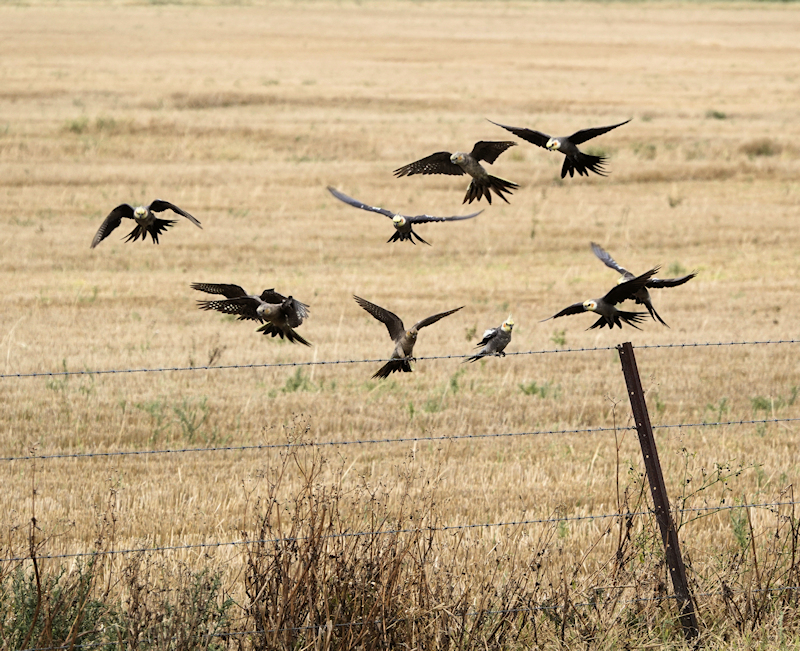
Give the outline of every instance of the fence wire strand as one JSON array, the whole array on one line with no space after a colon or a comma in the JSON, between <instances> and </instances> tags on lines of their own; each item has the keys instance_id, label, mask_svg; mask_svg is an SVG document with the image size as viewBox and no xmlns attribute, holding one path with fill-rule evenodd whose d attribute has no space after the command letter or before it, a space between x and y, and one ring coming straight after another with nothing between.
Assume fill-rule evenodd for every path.
<instances>
[{"instance_id":1,"label":"fence wire strand","mask_svg":"<svg viewBox=\"0 0 800 651\"><path fill-rule=\"evenodd\" d=\"M241 369L259 369L315 366L384 363L391 361L388 357L378 359L355 359L268 363L240 364L209 366L184 366L95 370L26 372L0 374L0 379L104 375L173 372L207 371ZM717 347L732 346L788 344L800 343L800 340L787 339L785 340L767 340L712 342L690 342L666 344L647 344L634 347L640 349ZM617 346L606 346L532 350L526 351L506 352L507 357L616 350ZM415 361L427 361L471 358L475 353L471 352L463 355L424 356L411 358Z\"/></svg>"},{"instance_id":2,"label":"fence wire strand","mask_svg":"<svg viewBox=\"0 0 800 651\"><path fill-rule=\"evenodd\" d=\"M197 453L384 444L436 441L469 440L545 435L585 434L634 430L633 426L585 428L506 433L469 434L320 442L285 443L238 446L131 451L119 451L0 457L0 461L20 461ZM0 379L112 375L153 373L306 367L385 363L389 359L342 359L336 360L222 365L214 366L176 366L168 367L14 373L0 374ZM653 510L557 517L476 524L459 524L437 527L349 532L322 536L327 539L406 534L422 531L443 533L468 530L629 518L653 515ZM36 556L37 559L72 559L96 556L112 556L135 553L151 553L257 545L275 545L301 541L303 536L253 540L220 541L180 545L134 548ZM664 349L787 344L798 344L800 339L696 342L638 345L637 349ZM766 503L726 504L719 505L675 509L676 513L709 513L754 508L778 509L800 503L791 500ZM672 429L798 422L799 417L653 425L654 429ZM617 346L531 350L506 353L508 357L617 350ZM291 631L318 630L318 625L282 629L272 629L203 634L197 638L228 638ZM694 599L760 592L800 591L799 586L780 586L767 589L711 592L694 595ZM67 644L45 647L31 647L22 651L54 651L68 648L83 649L116 646L117 642ZM467 613L465 616L496 615L553 610L559 607L543 605L537 607ZM470 358L474 353L470 354L417 357L414 361L432 361ZM675 599L675 594L618 601L622 604ZM337 623L334 627L382 625L387 622L375 621ZM29 556L0 558L0 562L22 562L30 560ZM596 602L571 604L571 606L597 606Z\"/></svg>"},{"instance_id":3,"label":"fence wire strand","mask_svg":"<svg viewBox=\"0 0 800 651\"><path fill-rule=\"evenodd\" d=\"M439 527L427 527L348 532L318 536L318 540L353 538L372 536L395 535L414 533L420 531L445 533L449 532L502 527L579 522L608 519L624 519L655 514L653 510L647 510L577 516L567 516L489 523L447 525ZM304 541L308 537L279 537L266 539L223 541L166 546L133 548L118 550L97 550L90 552L48 555L37 555L36 559L70 559L99 556L114 556L135 553L170 552L172 551L271 544L280 544ZM796 501L780 501L779 502L736 504L675 509L675 513L710 512L750 508L771 508L800 504ZM0 558L0 562L18 562L30 560L30 555L17 557Z\"/></svg>"},{"instance_id":4,"label":"fence wire strand","mask_svg":"<svg viewBox=\"0 0 800 651\"><path fill-rule=\"evenodd\" d=\"M540 430L524 432L465 434L336 441L313 441L292 443L256 444L251 445L196 448L187 448L76 453L69 453L0 457L0 462L66 459L79 459L101 457L116 457L218 452L232 452L243 451L347 446L448 441L473 440L552 435L581 434L592 434L617 431L636 431L634 426L618 426L613 427L579 428L555 430ZM800 422L799 418L781 418L720 421L653 425L653 429L672 429L782 423Z\"/></svg>"}]
</instances>

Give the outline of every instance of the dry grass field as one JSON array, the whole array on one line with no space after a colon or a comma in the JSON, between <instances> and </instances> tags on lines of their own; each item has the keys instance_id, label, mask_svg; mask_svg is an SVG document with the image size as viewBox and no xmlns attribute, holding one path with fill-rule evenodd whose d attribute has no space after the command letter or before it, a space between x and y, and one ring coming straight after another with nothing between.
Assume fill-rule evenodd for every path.
<instances>
[{"instance_id":1,"label":"dry grass field","mask_svg":"<svg viewBox=\"0 0 800 651\"><path fill-rule=\"evenodd\" d=\"M581 520L467 529L458 526L596 515L647 508L638 442L632 430L545 434L536 432L630 426L630 411L616 346L798 339L800 258L800 14L794 5L750 3L390 2L165 3L151 2L4 3L0 7L0 403L0 463L3 557L49 555L234 541L306 531L302 515L336 507L343 529L457 527L433 537L436 559L418 563L448 584L466 613L481 609L512 583L537 596L528 603L574 604L559 615L545 611L515 642L477 635L453 644L456 648L611 648L681 646L672 601L648 602L641 620L628 619L636 599L670 593L651 520L636 518L625 574L611 569L624 530L620 520ZM765 419L762 423L660 429L656 432L669 492L678 507L793 501L800 463L798 343L636 349L654 425ZM752 606L766 587L799 584L794 506L711 513L685 512L680 533L708 647L796 648L796 604ZM371 380L380 363L190 370L199 367L386 358L393 348L384 327L353 302L353 293L389 308L410 324L425 316L463 305L464 309L421 332L415 353L421 357L467 354L488 328L513 314L516 325L508 352L549 351L462 364L460 359L419 359L412 373ZM656 307L670 328L648 319L641 329L588 330L588 314L540 322L569 304L606 293L618 277L590 253L592 240L637 274L661 264L661 277L698 272L684 287L653 292ZM311 348L262 337L251 322L197 309L191 282L235 283L256 294L269 286L311 305L311 317L299 330ZM477 140L518 140L489 170L520 185L508 203L462 205L466 177L432 176L394 179L392 170L437 150L469 150ZM237 601L228 614L246 630L261 624L244 605L253 566L241 546L181 549L143 556L151 586L205 570L219 574L223 593ZM609 176L559 180L562 157L513 137L486 119L558 134L633 119L582 148L609 156ZM90 250L93 234L114 205L169 199L201 220L202 230L180 217L159 243L124 243L130 221ZM371 204L410 214L455 215L485 209L475 220L417 227L432 246L385 242L394 233L389 219L343 205L326 192L328 184ZM130 554L106 557L97 586L130 601ZM403 442L162 454L73 456L97 453L386 440ZM579 606L602 587L625 604L604 609ZM23 377L13 374L175 368L175 371ZM382 648L337 636L316 639L317 648ZM271 497L296 519L264 524ZM70 557L40 562L49 571L80 564ZM18 563L1 561L5 591ZM258 647L257 636L224 643ZM175 636L153 648L180 648Z\"/></svg>"}]
</instances>

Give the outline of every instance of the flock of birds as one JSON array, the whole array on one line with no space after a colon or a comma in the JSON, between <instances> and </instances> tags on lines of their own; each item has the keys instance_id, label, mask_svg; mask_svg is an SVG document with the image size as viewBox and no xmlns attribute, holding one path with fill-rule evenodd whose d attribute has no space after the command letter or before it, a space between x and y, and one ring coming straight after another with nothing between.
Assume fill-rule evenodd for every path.
<instances>
[{"instance_id":1,"label":"flock of birds","mask_svg":"<svg viewBox=\"0 0 800 651\"><path fill-rule=\"evenodd\" d=\"M290 296L284 296L273 289L266 289L259 295L248 294L242 287L234 284L192 283L192 289L224 298L198 301L198 308L238 316L238 320L252 320L262 324L257 332L309 346L309 342L295 331L309 315L309 306ZM591 243L592 252L606 265L621 274L617 284L603 296L572 304L545 320L591 311L600 317L588 329L629 325L635 328L647 317L646 313L619 310L616 306L629 299L645 307L652 319L667 325L652 305L649 290L682 285L696 276L695 272L678 278L656 279L657 267L637 276L621 266L599 244ZM493 193L506 203L518 184L489 174L480 161L493 164L502 153L518 143L511 141L478 141L470 152L437 152L393 171L397 178L419 174L469 175L471 179L462 204L484 199L491 205ZM560 177L588 176L590 172L606 177L606 157L587 154L579 150L578 145L623 125L631 120L617 124L580 130L569 136L553 137L535 130L492 123L535 145L565 155ZM170 202L157 199L146 206L119 205L109 213L93 238L91 248L95 247L126 219L132 219L137 224L124 241L146 240L148 233L157 245L160 235L178 221L159 218L155 215L169 210L203 228L195 217ZM394 372L412 372L413 350L419 330L461 310L463 306L424 318L407 330L397 314L355 295L354 300L367 312L385 325L395 346L389 361L374 374L373 378L385 378ZM331 195L348 205L389 217L396 231L387 242L406 241L430 244L414 231L414 226L425 223L459 221L477 217L482 211L460 216L439 217L428 215L408 216L362 202L328 186ZM504 356L515 323L510 315L499 327L487 329L477 346L481 350L464 360L472 362L487 356Z\"/></svg>"}]
</instances>

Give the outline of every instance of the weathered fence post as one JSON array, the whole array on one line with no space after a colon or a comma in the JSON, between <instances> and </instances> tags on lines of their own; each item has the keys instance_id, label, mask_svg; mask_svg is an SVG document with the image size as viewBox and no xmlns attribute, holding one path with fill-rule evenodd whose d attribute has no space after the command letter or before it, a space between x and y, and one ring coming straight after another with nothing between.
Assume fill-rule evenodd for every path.
<instances>
[{"instance_id":1,"label":"weathered fence post","mask_svg":"<svg viewBox=\"0 0 800 651\"><path fill-rule=\"evenodd\" d=\"M678 603L680 620L686 639L692 642L700 634L694 606L687 582L685 568L681 555L677 533L671 516L668 498L644 395L632 346L629 341L617 347L624 374L630 401L653 499L655 515L660 528L668 567Z\"/></svg>"}]
</instances>

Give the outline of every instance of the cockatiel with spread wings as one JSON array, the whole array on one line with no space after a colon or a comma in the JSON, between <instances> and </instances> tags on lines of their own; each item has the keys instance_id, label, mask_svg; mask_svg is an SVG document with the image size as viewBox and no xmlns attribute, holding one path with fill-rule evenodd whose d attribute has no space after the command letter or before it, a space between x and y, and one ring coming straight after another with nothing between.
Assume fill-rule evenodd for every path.
<instances>
[{"instance_id":1,"label":"cockatiel with spread wings","mask_svg":"<svg viewBox=\"0 0 800 651\"><path fill-rule=\"evenodd\" d=\"M110 212L101 225L93 239L90 248L94 248L114 230L120 225L123 218L133 219L137 224L124 241L135 241L141 238L145 242L148 232L154 243L158 244L160 234L178 221L157 218L154 213L170 210L188 219L198 227L202 228L200 222L190 214L173 204L167 201L156 199L146 206L140 206L134 207L127 203L119 205Z\"/></svg>"},{"instance_id":2,"label":"cockatiel with spread wings","mask_svg":"<svg viewBox=\"0 0 800 651\"><path fill-rule=\"evenodd\" d=\"M410 363L414 346L417 339L418 331L463 308L464 306L430 316L414 324L410 329L406 330L401 319L395 314L358 296L353 296L357 303L365 310L375 318L385 324L392 340L396 344L390 360L374 374L372 378L385 378L395 371L412 372Z\"/></svg>"},{"instance_id":3,"label":"cockatiel with spread wings","mask_svg":"<svg viewBox=\"0 0 800 651\"><path fill-rule=\"evenodd\" d=\"M585 312L593 312L601 316L589 329L600 328L607 326L612 330L615 325L622 328L622 322L626 323L637 329L640 329L636 324L641 322L646 313L617 310L615 306L625 300L632 298L658 270L658 266L641 275L630 280L618 284L602 297L576 303L558 312L544 321L567 315L579 314Z\"/></svg>"},{"instance_id":4,"label":"cockatiel with spread wings","mask_svg":"<svg viewBox=\"0 0 800 651\"><path fill-rule=\"evenodd\" d=\"M415 244L414 237L419 241L426 244L431 245L413 230L413 225L432 222L445 222L472 219L484 211L480 211L463 216L437 217L425 214L416 216L408 216L392 212L386 209L368 205L353 198L328 185L328 190L334 197L347 204L360 209L377 213L391 218L396 231L387 242L404 241L409 241Z\"/></svg>"},{"instance_id":5,"label":"cockatiel with spread wings","mask_svg":"<svg viewBox=\"0 0 800 651\"><path fill-rule=\"evenodd\" d=\"M575 170L581 175L588 176L588 170L602 176L608 175L604 165L607 157L586 154L580 151L576 146L629 122L630 119L623 122L608 126L580 130L569 136L553 137L541 132L532 129L509 126L490 121L494 124L507 130L517 136L542 148L563 153L565 157L561 172L561 178L565 178L567 173L573 178Z\"/></svg>"},{"instance_id":6,"label":"cockatiel with spread wings","mask_svg":"<svg viewBox=\"0 0 800 651\"><path fill-rule=\"evenodd\" d=\"M504 193L512 194L513 189L519 188L517 184L489 174L479 161L484 161L492 165L504 151L517 144L510 141L478 141L470 153L441 151L394 170L394 175L399 178L416 174L428 175L433 174L458 175L469 174L472 178L462 203L470 203L485 197L490 205L492 201L491 190L508 204Z\"/></svg>"},{"instance_id":7,"label":"cockatiel with spread wings","mask_svg":"<svg viewBox=\"0 0 800 651\"><path fill-rule=\"evenodd\" d=\"M198 291L225 296L225 299L198 301L198 308L205 310L214 310L228 314L237 315L239 320L253 320L265 324L256 331L267 335L284 337L291 343L297 342L307 346L312 345L293 329L299 327L308 316L309 306L296 300L291 296L286 297L278 293L273 289L266 289L259 295L248 295L241 286L230 284L194 283L190 286Z\"/></svg>"},{"instance_id":8,"label":"cockatiel with spread wings","mask_svg":"<svg viewBox=\"0 0 800 651\"><path fill-rule=\"evenodd\" d=\"M645 285L634 294L632 298L638 304L644 305L654 320L657 320L665 326L669 327L656 311L652 304L650 294L648 289L656 289L679 286L687 282L696 276L697 272L692 273L676 278L666 279L650 278ZM622 283L635 278L634 274L622 267L612 258L608 252L599 245L592 242L591 247L594 254L607 266L622 274L617 283Z\"/></svg>"}]
</instances>

